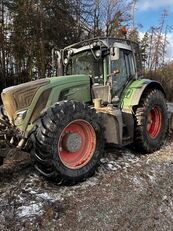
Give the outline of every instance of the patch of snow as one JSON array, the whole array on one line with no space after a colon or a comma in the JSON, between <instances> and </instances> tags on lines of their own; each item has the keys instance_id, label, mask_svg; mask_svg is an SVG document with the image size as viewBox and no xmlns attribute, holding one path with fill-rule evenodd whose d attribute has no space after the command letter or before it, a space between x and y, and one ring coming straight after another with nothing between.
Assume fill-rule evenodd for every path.
<instances>
[{"instance_id":1,"label":"patch of snow","mask_svg":"<svg viewBox=\"0 0 173 231\"><path fill-rule=\"evenodd\" d=\"M105 166L107 170L116 171L116 170L121 168L121 167L118 163L114 161L111 161L107 163L106 162Z\"/></svg>"},{"instance_id":2,"label":"patch of snow","mask_svg":"<svg viewBox=\"0 0 173 231\"><path fill-rule=\"evenodd\" d=\"M156 179L155 175L153 175L147 174L147 175L149 178L152 184L153 183L154 183Z\"/></svg>"},{"instance_id":3,"label":"patch of snow","mask_svg":"<svg viewBox=\"0 0 173 231\"><path fill-rule=\"evenodd\" d=\"M165 195L165 197L164 195L162 199L163 201L168 199L169 198Z\"/></svg>"},{"instance_id":4,"label":"patch of snow","mask_svg":"<svg viewBox=\"0 0 173 231\"><path fill-rule=\"evenodd\" d=\"M126 149L121 152L121 155L111 154L113 153L108 153L107 157L106 158L102 158L101 160L102 166L101 164L101 169L104 170L104 169L110 171L118 171L116 170L121 169L125 170L130 167L134 164L137 165L139 163L140 159L139 157L134 154L129 150Z\"/></svg>"},{"instance_id":5,"label":"patch of snow","mask_svg":"<svg viewBox=\"0 0 173 231\"><path fill-rule=\"evenodd\" d=\"M31 189L29 192L31 194L35 195L39 192L37 192Z\"/></svg>"},{"instance_id":6,"label":"patch of snow","mask_svg":"<svg viewBox=\"0 0 173 231\"><path fill-rule=\"evenodd\" d=\"M136 187L139 188L140 191L142 191L144 187L143 182L141 181L143 181L140 177L136 176L133 178L133 182Z\"/></svg>"},{"instance_id":7,"label":"patch of snow","mask_svg":"<svg viewBox=\"0 0 173 231\"><path fill-rule=\"evenodd\" d=\"M25 199L20 195L22 194L18 194L16 198L16 200L17 200L21 203L23 203Z\"/></svg>"},{"instance_id":8,"label":"patch of snow","mask_svg":"<svg viewBox=\"0 0 173 231\"><path fill-rule=\"evenodd\" d=\"M130 167L130 164L125 162L124 164L126 169L127 168Z\"/></svg>"},{"instance_id":9,"label":"patch of snow","mask_svg":"<svg viewBox=\"0 0 173 231\"><path fill-rule=\"evenodd\" d=\"M32 204L26 206L22 206L18 208L17 214L19 218L27 217L36 216L34 215L39 215L39 216L43 215L43 205L40 203L37 204L35 202L31 203Z\"/></svg>"},{"instance_id":10,"label":"patch of snow","mask_svg":"<svg viewBox=\"0 0 173 231\"><path fill-rule=\"evenodd\" d=\"M133 154L129 151L125 151L125 153L123 153L123 160L129 162L133 164L134 163L138 162L140 159L140 158Z\"/></svg>"},{"instance_id":11,"label":"patch of snow","mask_svg":"<svg viewBox=\"0 0 173 231\"><path fill-rule=\"evenodd\" d=\"M54 202L58 200L59 201L63 201L64 199L61 194L55 193L56 194L52 193L51 193L43 192L45 193L37 194L37 197L39 197L45 200L50 200L48 201Z\"/></svg>"}]
</instances>

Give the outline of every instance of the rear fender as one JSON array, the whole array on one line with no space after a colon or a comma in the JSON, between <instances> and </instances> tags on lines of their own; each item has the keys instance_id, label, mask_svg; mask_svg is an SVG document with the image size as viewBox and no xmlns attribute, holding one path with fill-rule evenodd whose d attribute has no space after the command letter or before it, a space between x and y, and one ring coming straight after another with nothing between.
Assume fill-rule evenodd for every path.
<instances>
[{"instance_id":1,"label":"rear fender","mask_svg":"<svg viewBox=\"0 0 173 231\"><path fill-rule=\"evenodd\" d=\"M144 79L140 80L136 80L131 83L124 91L120 102L120 106L122 110L122 111L129 112L133 113L133 106L135 106L139 105L140 100L143 94L146 90L153 89L157 89L161 91L164 95L166 97L165 91L164 90L162 86L159 82L147 79Z\"/></svg>"},{"instance_id":2,"label":"rear fender","mask_svg":"<svg viewBox=\"0 0 173 231\"><path fill-rule=\"evenodd\" d=\"M139 105L141 98L143 94L146 90L153 89L157 89L159 90L166 96L165 92L162 86L159 82L147 79L144 79L140 80L136 80L130 83L126 88L123 93L120 101L120 105L119 105L122 111L123 119L124 123L127 127L129 136L133 139L134 135L134 115L133 117L134 111L134 106L135 106Z\"/></svg>"}]
</instances>

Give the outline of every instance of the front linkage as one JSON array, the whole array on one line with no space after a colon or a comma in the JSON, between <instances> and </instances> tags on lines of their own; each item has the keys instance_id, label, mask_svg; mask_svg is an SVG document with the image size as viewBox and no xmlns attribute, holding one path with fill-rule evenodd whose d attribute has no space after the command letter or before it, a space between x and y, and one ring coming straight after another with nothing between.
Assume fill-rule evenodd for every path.
<instances>
[{"instance_id":1,"label":"front linkage","mask_svg":"<svg viewBox=\"0 0 173 231\"><path fill-rule=\"evenodd\" d=\"M18 129L10 123L8 118L6 114L4 113L3 106L0 106L0 147L3 148L14 147L14 144L16 147L21 138L21 135ZM0 157L6 158L5 157L5 152L0 152Z\"/></svg>"}]
</instances>

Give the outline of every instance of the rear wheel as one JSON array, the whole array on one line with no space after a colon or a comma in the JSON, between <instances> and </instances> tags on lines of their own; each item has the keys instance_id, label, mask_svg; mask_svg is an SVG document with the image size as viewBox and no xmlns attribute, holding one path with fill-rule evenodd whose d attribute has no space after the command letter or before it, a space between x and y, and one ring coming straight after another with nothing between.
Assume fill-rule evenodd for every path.
<instances>
[{"instance_id":1,"label":"rear wheel","mask_svg":"<svg viewBox=\"0 0 173 231\"><path fill-rule=\"evenodd\" d=\"M163 143L165 138L168 125L167 107L166 104L165 98L162 92L158 90L154 89L154 90L147 91L142 97L139 106L136 108L135 113L135 145L139 151L141 151L145 153L150 153L155 151L159 149Z\"/></svg>"},{"instance_id":2,"label":"rear wheel","mask_svg":"<svg viewBox=\"0 0 173 231\"><path fill-rule=\"evenodd\" d=\"M53 107L49 108L45 114L40 118L35 131L32 135L33 148L32 153L35 160L35 167L44 175L53 178L56 180L60 179L64 182L72 184L82 180L92 175L97 168L104 148L104 142L103 131L99 117L95 110L79 102L69 101L55 104Z\"/></svg>"}]
</instances>

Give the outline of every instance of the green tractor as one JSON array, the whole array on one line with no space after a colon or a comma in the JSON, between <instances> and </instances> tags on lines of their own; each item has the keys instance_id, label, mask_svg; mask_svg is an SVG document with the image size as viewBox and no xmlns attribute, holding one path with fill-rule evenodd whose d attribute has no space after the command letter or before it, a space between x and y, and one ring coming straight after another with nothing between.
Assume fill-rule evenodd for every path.
<instances>
[{"instance_id":1,"label":"green tractor","mask_svg":"<svg viewBox=\"0 0 173 231\"><path fill-rule=\"evenodd\" d=\"M62 72L60 76L33 81L4 89L1 95L3 103L3 105L0 109L0 120L1 136L12 145L26 151L30 152L34 160L34 165L41 174L56 180L60 179L64 182L74 183L85 179L93 174L98 166L104 150L105 143L115 144L120 147L133 143L137 150L143 153L150 153L159 149L163 143L168 130L169 114L167 110L166 95L163 88L159 82L146 79L142 79L142 69L139 52L139 48L137 44L127 39L105 38L96 38L77 43L67 47L59 53L59 68Z\"/></svg>"}]
</instances>

